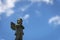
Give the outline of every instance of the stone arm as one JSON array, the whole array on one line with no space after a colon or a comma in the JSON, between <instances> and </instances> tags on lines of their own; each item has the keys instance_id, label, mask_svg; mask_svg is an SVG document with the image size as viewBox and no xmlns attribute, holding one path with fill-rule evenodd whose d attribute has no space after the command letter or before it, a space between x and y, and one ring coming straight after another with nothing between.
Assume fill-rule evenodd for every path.
<instances>
[{"instance_id":1,"label":"stone arm","mask_svg":"<svg viewBox=\"0 0 60 40\"><path fill-rule=\"evenodd\" d=\"M15 23L11 22L11 28L12 30L16 30L16 28Z\"/></svg>"}]
</instances>

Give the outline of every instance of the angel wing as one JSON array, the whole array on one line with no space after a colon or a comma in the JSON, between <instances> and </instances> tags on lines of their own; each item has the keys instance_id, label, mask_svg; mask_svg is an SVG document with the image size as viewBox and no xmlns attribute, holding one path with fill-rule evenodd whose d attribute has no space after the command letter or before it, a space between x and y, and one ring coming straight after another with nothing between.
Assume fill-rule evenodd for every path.
<instances>
[{"instance_id":1,"label":"angel wing","mask_svg":"<svg viewBox=\"0 0 60 40\"><path fill-rule=\"evenodd\" d=\"M11 29L14 30L16 29L15 23L11 22Z\"/></svg>"}]
</instances>

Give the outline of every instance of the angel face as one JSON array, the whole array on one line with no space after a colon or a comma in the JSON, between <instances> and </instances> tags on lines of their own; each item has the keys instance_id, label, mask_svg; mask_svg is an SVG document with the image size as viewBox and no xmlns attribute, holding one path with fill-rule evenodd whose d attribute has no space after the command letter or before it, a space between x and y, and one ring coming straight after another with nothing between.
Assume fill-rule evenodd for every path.
<instances>
[{"instance_id":1,"label":"angel face","mask_svg":"<svg viewBox=\"0 0 60 40\"><path fill-rule=\"evenodd\" d=\"M18 19L17 22L18 24L22 24L22 19Z\"/></svg>"}]
</instances>

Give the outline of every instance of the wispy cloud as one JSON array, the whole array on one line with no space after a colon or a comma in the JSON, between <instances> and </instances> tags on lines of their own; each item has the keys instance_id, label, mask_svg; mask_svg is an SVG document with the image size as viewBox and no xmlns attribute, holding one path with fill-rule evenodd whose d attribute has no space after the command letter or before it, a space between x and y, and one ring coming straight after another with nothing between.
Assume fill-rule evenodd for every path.
<instances>
[{"instance_id":1,"label":"wispy cloud","mask_svg":"<svg viewBox=\"0 0 60 40\"><path fill-rule=\"evenodd\" d=\"M38 17L41 16L41 12L38 10L35 11L35 12Z\"/></svg>"},{"instance_id":2,"label":"wispy cloud","mask_svg":"<svg viewBox=\"0 0 60 40\"><path fill-rule=\"evenodd\" d=\"M23 6L24 7L20 7L20 10L23 12L27 10L32 4L37 2L38 3L46 2L44 3L49 4L53 4L53 0L27 0L31 2L31 4Z\"/></svg>"},{"instance_id":3,"label":"wispy cloud","mask_svg":"<svg viewBox=\"0 0 60 40\"><path fill-rule=\"evenodd\" d=\"M23 19L26 20L31 16L28 14L27 14L23 16Z\"/></svg>"},{"instance_id":4,"label":"wispy cloud","mask_svg":"<svg viewBox=\"0 0 60 40\"><path fill-rule=\"evenodd\" d=\"M48 4L51 3L49 4L53 4L53 0L28 0L31 1L33 3L37 2L41 3L39 2L44 2Z\"/></svg>"},{"instance_id":5,"label":"wispy cloud","mask_svg":"<svg viewBox=\"0 0 60 40\"><path fill-rule=\"evenodd\" d=\"M24 7L20 7L20 10L23 12L27 10L30 6L31 5L25 5Z\"/></svg>"},{"instance_id":6,"label":"wispy cloud","mask_svg":"<svg viewBox=\"0 0 60 40\"><path fill-rule=\"evenodd\" d=\"M13 11L15 10L11 9L15 7L15 2L16 4L17 0L3 0L5 2L1 2L3 1L1 0L0 1L0 16L2 13L6 13L7 16L9 16L15 12ZM10 15L10 13L11 13L11 14Z\"/></svg>"},{"instance_id":7,"label":"wispy cloud","mask_svg":"<svg viewBox=\"0 0 60 40\"><path fill-rule=\"evenodd\" d=\"M55 16L49 19L49 24L60 25L60 16Z\"/></svg>"},{"instance_id":8,"label":"wispy cloud","mask_svg":"<svg viewBox=\"0 0 60 40\"><path fill-rule=\"evenodd\" d=\"M53 4L53 0L42 0L42 2L44 2L48 4Z\"/></svg>"},{"instance_id":9,"label":"wispy cloud","mask_svg":"<svg viewBox=\"0 0 60 40\"><path fill-rule=\"evenodd\" d=\"M22 17L24 21L24 23L29 24L29 20L30 16L29 14L26 14Z\"/></svg>"},{"instance_id":10,"label":"wispy cloud","mask_svg":"<svg viewBox=\"0 0 60 40\"><path fill-rule=\"evenodd\" d=\"M21 10L23 12L27 10L32 4L32 3L28 5L26 5L24 6L19 8L19 10Z\"/></svg>"}]
</instances>

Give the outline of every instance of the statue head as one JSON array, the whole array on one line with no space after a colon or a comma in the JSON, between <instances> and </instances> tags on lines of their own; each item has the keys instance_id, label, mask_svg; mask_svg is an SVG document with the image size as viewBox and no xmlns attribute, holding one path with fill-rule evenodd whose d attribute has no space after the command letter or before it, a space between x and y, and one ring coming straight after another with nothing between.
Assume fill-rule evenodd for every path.
<instances>
[{"instance_id":1,"label":"statue head","mask_svg":"<svg viewBox=\"0 0 60 40\"><path fill-rule=\"evenodd\" d=\"M18 24L22 24L23 21L22 18L19 18L17 21Z\"/></svg>"}]
</instances>

